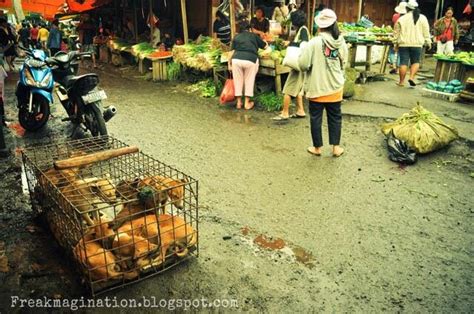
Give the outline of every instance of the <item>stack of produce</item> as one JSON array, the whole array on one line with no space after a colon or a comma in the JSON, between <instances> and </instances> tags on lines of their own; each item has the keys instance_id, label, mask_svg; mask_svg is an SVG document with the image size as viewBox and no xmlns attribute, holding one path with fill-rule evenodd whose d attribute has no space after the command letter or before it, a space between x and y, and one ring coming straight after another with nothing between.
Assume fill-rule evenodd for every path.
<instances>
[{"instance_id":1,"label":"stack of produce","mask_svg":"<svg viewBox=\"0 0 474 314\"><path fill-rule=\"evenodd\" d=\"M156 48L152 48L154 47L149 43L147 42L143 42L132 46L132 54L137 57L142 58L146 57L156 51Z\"/></svg>"},{"instance_id":2,"label":"stack of produce","mask_svg":"<svg viewBox=\"0 0 474 314\"><path fill-rule=\"evenodd\" d=\"M431 82L427 83L426 88L430 90L434 90L442 92L456 94L460 93L464 90L464 86L462 84L459 80L453 80L449 82L442 81L438 83L434 82Z\"/></svg>"},{"instance_id":3,"label":"stack of produce","mask_svg":"<svg viewBox=\"0 0 474 314\"><path fill-rule=\"evenodd\" d=\"M274 43L268 46L267 49L263 50L264 49L259 49L258 54L260 58L265 59L271 59L275 61L280 64L281 64L286 54L286 48L282 39L276 39Z\"/></svg>"},{"instance_id":4,"label":"stack of produce","mask_svg":"<svg viewBox=\"0 0 474 314\"><path fill-rule=\"evenodd\" d=\"M132 44L131 44L124 40L120 38L113 38L108 41L108 47L114 50L118 50L122 51L131 48Z\"/></svg>"},{"instance_id":5,"label":"stack of produce","mask_svg":"<svg viewBox=\"0 0 474 314\"><path fill-rule=\"evenodd\" d=\"M185 44L187 45L175 45L173 48L173 55L174 61L190 68L205 72L212 70L212 68L218 64L223 50L222 45L218 39L212 39L208 37L200 37L196 42Z\"/></svg>"},{"instance_id":6,"label":"stack of produce","mask_svg":"<svg viewBox=\"0 0 474 314\"><path fill-rule=\"evenodd\" d=\"M345 39L350 42L365 41L393 41L393 29L391 26L381 27L374 26L366 28L366 27L355 24L345 23L339 23L338 25L340 29L344 34Z\"/></svg>"},{"instance_id":7,"label":"stack of produce","mask_svg":"<svg viewBox=\"0 0 474 314\"><path fill-rule=\"evenodd\" d=\"M474 52L460 52L448 55L440 54L436 54L434 55L436 59L446 61L461 62L466 65L470 65L474 66Z\"/></svg>"},{"instance_id":8,"label":"stack of produce","mask_svg":"<svg viewBox=\"0 0 474 314\"><path fill-rule=\"evenodd\" d=\"M405 141L409 147L413 149L418 153L423 154L431 152L444 147L454 140L458 138L458 131L453 127L446 124L438 117L433 113L427 110L419 104L408 113L403 114L400 118L393 122L382 125L382 132L387 136L393 129L393 135L398 139Z\"/></svg>"}]
</instances>

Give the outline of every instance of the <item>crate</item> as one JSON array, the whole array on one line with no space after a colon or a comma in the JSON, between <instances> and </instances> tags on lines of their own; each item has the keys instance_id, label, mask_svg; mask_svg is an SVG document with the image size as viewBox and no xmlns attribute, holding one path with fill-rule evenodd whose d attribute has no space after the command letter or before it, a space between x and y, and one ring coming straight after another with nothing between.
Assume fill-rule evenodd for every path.
<instances>
[{"instance_id":1,"label":"crate","mask_svg":"<svg viewBox=\"0 0 474 314\"><path fill-rule=\"evenodd\" d=\"M198 255L198 181L178 170L165 164L110 136L104 136L70 141L57 141L28 148L23 153L22 157L28 183L33 209L45 217L55 238L74 263L93 296L137 282L158 274Z\"/></svg>"},{"instance_id":2,"label":"crate","mask_svg":"<svg viewBox=\"0 0 474 314\"><path fill-rule=\"evenodd\" d=\"M423 88L422 91L422 95L428 97L440 99L445 100L451 102L455 102L459 100L459 93L455 94L442 92L428 89L427 88Z\"/></svg>"}]
</instances>

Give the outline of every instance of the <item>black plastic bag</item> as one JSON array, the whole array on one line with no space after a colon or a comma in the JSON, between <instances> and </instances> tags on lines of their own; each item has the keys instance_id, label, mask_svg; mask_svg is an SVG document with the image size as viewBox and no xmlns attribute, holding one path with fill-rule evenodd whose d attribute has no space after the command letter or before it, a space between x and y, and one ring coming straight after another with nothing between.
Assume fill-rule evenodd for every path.
<instances>
[{"instance_id":1,"label":"black plastic bag","mask_svg":"<svg viewBox=\"0 0 474 314\"><path fill-rule=\"evenodd\" d=\"M405 141L397 139L393 133L393 130L391 130L387 137L387 146L389 154L389 159L393 161L398 163L410 165L416 163L417 159L416 152L407 145Z\"/></svg>"}]
</instances>

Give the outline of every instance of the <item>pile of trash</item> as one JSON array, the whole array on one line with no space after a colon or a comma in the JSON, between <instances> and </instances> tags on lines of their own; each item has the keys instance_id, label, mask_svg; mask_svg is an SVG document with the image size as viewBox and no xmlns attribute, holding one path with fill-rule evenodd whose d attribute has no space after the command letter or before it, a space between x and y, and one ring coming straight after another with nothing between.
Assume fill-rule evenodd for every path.
<instances>
[{"instance_id":1,"label":"pile of trash","mask_svg":"<svg viewBox=\"0 0 474 314\"><path fill-rule=\"evenodd\" d=\"M410 112L403 114L400 118L393 122L382 125L382 131L388 138L389 153L389 158L395 161L410 164L414 163L416 160L413 153L424 154L435 151L444 147L459 137L458 131L453 127L445 123L437 116L424 108L418 103ZM403 160L403 154L406 160Z\"/></svg>"}]
</instances>

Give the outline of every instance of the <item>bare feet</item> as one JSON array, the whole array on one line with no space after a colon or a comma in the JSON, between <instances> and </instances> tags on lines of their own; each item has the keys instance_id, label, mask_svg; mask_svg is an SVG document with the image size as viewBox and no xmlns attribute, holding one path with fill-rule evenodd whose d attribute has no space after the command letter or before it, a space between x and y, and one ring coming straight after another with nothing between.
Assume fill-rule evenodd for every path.
<instances>
[{"instance_id":1,"label":"bare feet","mask_svg":"<svg viewBox=\"0 0 474 314\"><path fill-rule=\"evenodd\" d=\"M245 104L245 108L246 110L250 110L253 109L254 105L254 102L249 102Z\"/></svg>"},{"instance_id":2,"label":"bare feet","mask_svg":"<svg viewBox=\"0 0 474 314\"><path fill-rule=\"evenodd\" d=\"M341 147L337 145L336 145L334 146L333 147L333 156L335 157L339 157L344 154L344 149Z\"/></svg>"},{"instance_id":3,"label":"bare feet","mask_svg":"<svg viewBox=\"0 0 474 314\"><path fill-rule=\"evenodd\" d=\"M313 147L308 147L307 150L310 154L317 156L321 156L322 150L322 148L321 147L317 147L311 146Z\"/></svg>"}]
</instances>

